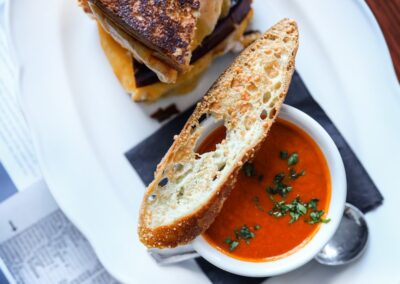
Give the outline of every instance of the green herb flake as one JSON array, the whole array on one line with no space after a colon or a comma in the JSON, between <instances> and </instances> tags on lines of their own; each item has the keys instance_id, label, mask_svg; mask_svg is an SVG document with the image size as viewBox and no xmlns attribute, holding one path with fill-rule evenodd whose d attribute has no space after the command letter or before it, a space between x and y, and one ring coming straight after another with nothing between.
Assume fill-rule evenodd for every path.
<instances>
[{"instance_id":1,"label":"green herb flake","mask_svg":"<svg viewBox=\"0 0 400 284\"><path fill-rule=\"evenodd\" d=\"M253 164L249 162L246 162L243 166L242 168L244 172L244 174L248 177L252 177L256 176L256 172Z\"/></svg>"},{"instance_id":2,"label":"green herb flake","mask_svg":"<svg viewBox=\"0 0 400 284\"><path fill-rule=\"evenodd\" d=\"M278 190L277 192L277 189L269 186L266 190L268 194L269 193L270 195L274 195L277 194Z\"/></svg>"},{"instance_id":3,"label":"green herb flake","mask_svg":"<svg viewBox=\"0 0 400 284\"><path fill-rule=\"evenodd\" d=\"M271 199L274 204L273 208L269 212L269 214L275 217L279 218L285 216L290 209L290 207L286 205L284 201L280 201L280 202L275 201L273 197L271 195L270 197Z\"/></svg>"},{"instance_id":4,"label":"green herb flake","mask_svg":"<svg viewBox=\"0 0 400 284\"><path fill-rule=\"evenodd\" d=\"M300 215L299 213L292 211L290 213L291 218L289 222L291 224L295 222L299 219Z\"/></svg>"},{"instance_id":5,"label":"green herb flake","mask_svg":"<svg viewBox=\"0 0 400 284\"><path fill-rule=\"evenodd\" d=\"M310 220L305 221L309 224L325 223L325 224L330 222L330 219L324 219L321 217L325 214L324 210L320 210L318 211L314 211L310 213Z\"/></svg>"},{"instance_id":6,"label":"green herb flake","mask_svg":"<svg viewBox=\"0 0 400 284\"><path fill-rule=\"evenodd\" d=\"M229 251L231 252L235 250L239 244L239 242L237 241L232 241L229 246Z\"/></svg>"},{"instance_id":7,"label":"green herb flake","mask_svg":"<svg viewBox=\"0 0 400 284\"><path fill-rule=\"evenodd\" d=\"M291 154L288 159L288 165L291 166L297 164L299 160L299 156L297 152L295 152Z\"/></svg>"},{"instance_id":8,"label":"green herb flake","mask_svg":"<svg viewBox=\"0 0 400 284\"><path fill-rule=\"evenodd\" d=\"M297 203L296 207L297 211L298 212L300 213L298 214L305 215L307 212L307 207L300 203Z\"/></svg>"},{"instance_id":9,"label":"green herb flake","mask_svg":"<svg viewBox=\"0 0 400 284\"><path fill-rule=\"evenodd\" d=\"M286 197L286 194L290 192L292 190L292 186L287 186L283 187L280 193L280 194L282 197Z\"/></svg>"},{"instance_id":10,"label":"green herb flake","mask_svg":"<svg viewBox=\"0 0 400 284\"><path fill-rule=\"evenodd\" d=\"M291 180L294 180L306 174L305 169L297 172L295 168L291 167L299 162L299 156L296 151L289 155L287 151L281 150L278 155L282 160L286 160L289 167L288 173L280 172L273 177L272 184L266 188L266 191L273 204L272 209L267 213L273 217L280 218L289 215L290 219L289 223L293 223L297 221L302 217L306 218L307 214L309 218L304 221L310 224L323 223L327 223L331 220L322 218L324 214L323 210L317 210L319 200L315 198L311 199L308 203L301 201L299 195L289 203L286 203L286 197L288 193L292 191L293 187L285 183ZM278 194L284 199L278 202L273 197ZM256 207L259 203L258 197L255 201Z\"/></svg>"},{"instance_id":11,"label":"green herb flake","mask_svg":"<svg viewBox=\"0 0 400 284\"><path fill-rule=\"evenodd\" d=\"M287 151L280 151L279 155L280 157L280 159L285 160L287 159L289 154L288 153Z\"/></svg>"},{"instance_id":12,"label":"green herb flake","mask_svg":"<svg viewBox=\"0 0 400 284\"><path fill-rule=\"evenodd\" d=\"M324 213L324 211L322 210L318 211L315 211L310 213L310 216L312 220L317 220L321 218L321 217Z\"/></svg>"},{"instance_id":13,"label":"green herb flake","mask_svg":"<svg viewBox=\"0 0 400 284\"><path fill-rule=\"evenodd\" d=\"M289 178L292 180L294 180L301 176L304 176L305 175L305 171L303 169L302 171L297 173L295 169L294 168L290 168L289 173Z\"/></svg>"},{"instance_id":14,"label":"green herb flake","mask_svg":"<svg viewBox=\"0 0 400 284\"><path fill-rule=\"evenodd\" d=\"M240 232L240 238L246 240L247 240L251 239L255 237L255 234L252 232L250 230L246 225L243 225L239 232Z\"/></svg>"},{"instance_id":15,"label":"green herb flake","mask_svg":"<svg viewBox=\"0 0 400 284\"><path fill-rule=\"evenodd\" d=\"M249 245L251 240L255 237L255 233L251 231L249 227L247 225L243 225L240 229L236 229L234 230L235 238L233 241L230 237L225 238L224 243L228 245L229 247L229 251L233 251L240 244L240 240L242 240L247 244ZM253 230L257 230L261 228L259 225L254 225Z\"/></svg>"},{"instance_id":16,"label":"green herb flake","mask_svg":"<svg viewBox=\"0 0 400 284\"><path fill-rule=\"evenodd\" d=\"M231 245L232 241L230 237L229 237L225 239L224 242L224 243L229 245L230 243Z\"/></svg>"},{"instance_id":17,"label":"green herb flake","mask_svg":"<svg viewBox=\"0 0 400 284\"><path fill-rule=\"evenodd\" d=\"M307 207L315 211L316 209L317 211L317 206L319 201L320 200L315 198L313 199L312 199L309 201L307 206L309 206Z\"/></svg>"},{"instance_id":18,"label":"green herb flake","mask_svg":"<svg viewBox=\"0 0 400 284\"><path fill-rule=\"evenodd\" d=\"M273 183L276 184L280 184L283 180L285 178L285 174L282 172L278 173L278 174L274 176Z\"/></svg>"},{"instance_id":19,"label":"green herb flake","mask_svg":"<svg viewBox=\"0 0 400 284\"><path fill-rule=\"evenodd\" d=\"M269 186L266 190L268 194L273 195L278 194L284 198L286 197L287 193L288 193L292 190L292 186L289 186L285 184L281 183L280 183L273 187Z\"/></svg>"},{"instance_id":20,"label":"green herb flake","mask_svg":"<svg viewBox=\"0 0 400 284\"><path fill-rule=\"evenodd\" d=\"M291 224L299 220L300 217L306 215L308 210L308 204L306 203L301 202L300 197L295 197L297 198L293 199L291 203L287 203L286 205L285 201L276 202L272 197L271 200L273 201L274 205L272 209L269 213L271 215L278 218L285 216L289 214L291 218L289 222Z\"/></svg>"},{"instance_id":21,"label":"green herb flake","mask_svg":"<svg viewBox=\"0 0 400 284\"><path fill-rule=\"evenodd\" d=\"M273 186L270 186L266 188L267 193L273 195L278 194L282 196L282 197L286 197L286 194L292 190L292 187L287 185L283 183L283 181L285 178L285 173L281 172L277 174L276 174L273 179Z\"/></svg>"},{"instance_id":22,"label":"green herb flake","mask_svg":"<svg viewBox=\"0 0 400 284\"><path fill-rule=\"evenodd\" d=\"M261 226L257 224L256 225L255 224L253 228L255 229L253 230L258 230L262 227Z\"/></svg>"}]
</instances>

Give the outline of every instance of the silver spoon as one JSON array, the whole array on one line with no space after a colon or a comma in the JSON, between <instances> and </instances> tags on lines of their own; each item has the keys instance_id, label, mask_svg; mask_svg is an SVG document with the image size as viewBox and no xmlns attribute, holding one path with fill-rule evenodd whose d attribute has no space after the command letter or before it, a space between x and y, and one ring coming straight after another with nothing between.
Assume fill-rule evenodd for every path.
<instances>
[{"instance_id":1,"label":"silver spoon","mask_svg":"<svg viewBox=\"0 0 400 284\"><path fill-rule=\"evenodd\" d=\"M315 260L324 265L334 266L339 265L347 264L359 258L365 250L369 234L367 225L362 212L354 206L346 202L345 208L341 222L336 232L332 238L316 256Z\"/></svg>"}]
</instances>

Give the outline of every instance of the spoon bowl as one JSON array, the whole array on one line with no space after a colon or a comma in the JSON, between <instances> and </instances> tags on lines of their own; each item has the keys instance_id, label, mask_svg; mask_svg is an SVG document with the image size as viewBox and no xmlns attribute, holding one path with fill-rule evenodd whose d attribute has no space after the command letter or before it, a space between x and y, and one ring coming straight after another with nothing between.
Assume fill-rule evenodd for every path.
<instances>
[{"instance_id":1,"label":"spoon bowl","mask_svg":"<svg viewBox=\"0 0 400 284\"><path fill-rule=\"evenodd\" d=\"M347 264L354 261L360 257L365 250L368 239L369 232L368 231L368 227L363 214L358 208L348 203L346 203L344 212L339 227L334 235L331 239L316 256L315 260L324 265L334 266Z\"/></svg>"}]
</instances>

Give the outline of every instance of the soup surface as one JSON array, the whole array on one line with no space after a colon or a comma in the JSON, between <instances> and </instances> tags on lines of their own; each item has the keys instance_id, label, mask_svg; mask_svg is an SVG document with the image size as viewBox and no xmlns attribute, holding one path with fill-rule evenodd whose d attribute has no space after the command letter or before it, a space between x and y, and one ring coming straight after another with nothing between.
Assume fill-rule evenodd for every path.
<instances>
[{"instance_id":1,"label":"soup surface","mask_svg":"<svg viewBox=\"0 0 400 284\"><path fill-rule=\"evenodd\" d=\"M329 222L325 217L328 207L331 192L329 170L325 159L320 149L310 136L296 126L279 118L272 127L267 138L251 163L246 163L239 172L238 178L233 190L213 224L203 235L206 240L216 248L229 256L248 261L267 261L282 257L294 252L305 244L317 231L319 226ZM198 150L199 154L216 149L215 144L220 142L225 136L225 127L220 127L210 134L201 144Z\"/></svg>"}]
</instances>

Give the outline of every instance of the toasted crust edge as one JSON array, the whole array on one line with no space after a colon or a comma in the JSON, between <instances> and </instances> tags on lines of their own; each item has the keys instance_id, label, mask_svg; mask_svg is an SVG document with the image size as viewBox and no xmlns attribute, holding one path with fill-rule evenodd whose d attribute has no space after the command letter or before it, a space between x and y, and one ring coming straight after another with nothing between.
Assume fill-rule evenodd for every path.
<instances>
[{"instance_id":1,"label":"toasted crust edge","mask_svg":"<svg viewBox=\"0 0 400 284\"><path fill-rule=\"evenodd\" d=\"M284 95L277 101L276 105L278 110L272 121L265 129L266 130L259 140L255 147L249 147L243 155L240 162L232 170L231 175L224 180L206 204L191 214L177 220L171 224L154 228L149 228L143 225L145 216L145 201L149 196L148 192L145 193L140 212L138 230L139 238L141 242L150 248L169 248L181 245L186 244L194 239L210 227L222 207L224 202L229 195L236 180L237 174L244 162L251 160L267 136L269 130L279 113L280 108L288 91L295 65L295 58L298 48L298 28L296 22L293 20L285 18L278 22L277 25L284 23L295 27L296 36L295 47L288 60L288 67L283 76L282 82ZM244 63L247 55L253 52L252 47L256 45L257 41L243 51L233 62L230 67L225 70L211 87L202 101L197 106L194 112L185 125L182 131L177 137L175 141L157 168L161 167L167 163L169 155L180 141L188 138L190 125L194 123L203 112L207 111L209 105L212 100L212 93L223 85L223 81L226 74L233 72L234 68ZM271 29L270 29L264 34L268 34ZM153 186L150 183L149 187Z\"/></svg>"}]
</instances>

